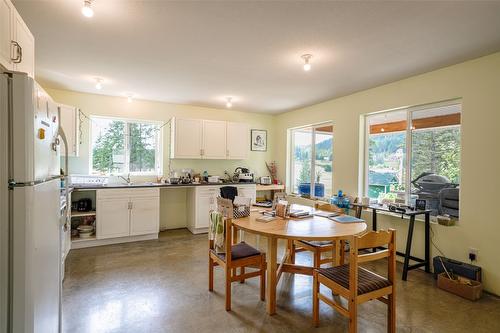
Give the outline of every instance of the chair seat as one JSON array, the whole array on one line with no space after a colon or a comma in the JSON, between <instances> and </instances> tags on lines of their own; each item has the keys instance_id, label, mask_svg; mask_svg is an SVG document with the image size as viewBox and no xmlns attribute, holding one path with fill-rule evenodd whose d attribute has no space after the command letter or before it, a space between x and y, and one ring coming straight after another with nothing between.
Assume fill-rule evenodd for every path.
<instances>
[{"instance_id":1,"label":"chair seat","mask_svg":"<svg viewBox=\"0 0 500 333\"><path fill-rule=\"evenodd\" d=\"M332 241L311 241L301 240L298 242L314 247L321 247L334 245Z\"/></svg>"},{"instance_id":2,"label":"chair seat","mask_svg":"<svg viewBox=\"0 0 500 333\"><path fill-rule=\"evenodd\" d=\"M358 275L358 295L361 295L367 293L390 286L392 285L389 280L370 271L359 266ZM349 289L349 264L339 266L326 268L321 268L317 269L318 273L347 289Z\"/></svg>"},{"instance_id":3,"label":"chair seat","mask_svg":"<svg viewBox=\"0 0 500 333\"><path fill-rule=\"evenodd\" d=\"M234 260L241 259L258 255L262 254L261 253L261 252L253 247L244 242L241 242L231 247L231 260ZM225 260L225 253L216 253L217 256L224 260Z\"/></svg>"}]
</instances>

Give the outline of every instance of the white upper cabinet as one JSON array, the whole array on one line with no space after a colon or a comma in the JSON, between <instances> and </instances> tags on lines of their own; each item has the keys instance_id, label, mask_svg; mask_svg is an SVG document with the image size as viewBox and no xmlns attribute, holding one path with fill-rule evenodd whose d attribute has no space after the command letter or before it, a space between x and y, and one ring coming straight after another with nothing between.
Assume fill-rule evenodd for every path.
<instances>
[{"instance_id":1,"label":"white upper cabinet","mask_svg":"<svg viewBox=\"0 0 500 333\"><path fill-rule=\"evenodd\" d=\"M15 27L14 46L13 53L16 61L14 61L15 65L15 70L20 72L27 73L29 76L34 77L35 63L35 58L34 54L35 48L35 41L33 36L19 14L16 13L14 21Z\"/></svg>"},{"instance_id":2,"label":"white upper cabinet","mask_svg":"<svg viewBox=\"0 0 500 333\"><path fill-rule=\"evenodd\" d=\"M171 158L180 158L197 159L201 158L202 152L203 121L196 119L184 119L172 118L171 145Z\"/></svg>"},{"instance_id":3,"label":"white upper cabinet","mask_svg":"<svg viewBox=\"0 0 500 333\"><path fill-rule=\"evenodd\" d=\"M14 26L13 22L14 14L15 10L10 0L0 0L0 62L5 68L9 70L13 70L12 53L12 46L11 42L13 38L14 34L13 30Z\"/></svg>"},{"instance_id":4,"label":"white upper cabinet","mask_svg":"<svg viewBox=\"0 0 500 333\"><path fill-rule=\"evenodd\" d=\"M66 152L63 143L61 146L61 155L64 156L79 157L79 124L78 109L74 107L60 104L58 105L60 112L60 122L61 126L64 131L66 138L68 146L68 152Z\"/></svg>"},{"instance_id":5,"label":"white upper cabinet","mask_svg":"<svg viewBox=\"0 0 500 333\"><path fill-rule=\"evenodd\" d=\"M203 120L203 141L202 159L226 159L226 122L222 121Z\"/></svg>"},{"instance_id":6,"label":"white upper cabinet","mask_svg":"<svg viewBox=\"0 0 500 333\"><path fill-rule=\"evenodd\" d=\"M246 159L248 156L249 144L249 130L247 125L243 123L195 119L186 119L172 118L171 137L171 147L170 158L177 158L200 159Z\"/></svg>"},{"instance_id":7,"label":"white upper cabinet","mask_svg":"<svg viewBox=\"0 0 500 333\"><path fill-rule=\"evenodd\" d=\"M250 144L249 142L250 138L249 129L247 124L243 123L227 122L226 136L227 158L230 159L248 159L248 151Z\"/></svg>"},{"instance_id":8,"label":"white upper cabinet","mask_svg":"<svg viewBox=\"0 0 500 333\"><path fill-rule=\"evenodd\" d=\"M34 54L35 48L35 42L33 36L21 17L16 10L10 0L0 0L0 64L7 69L27 73L29 76L34 77L34 64L35 58Z\"/></svg>"}]
</instances>

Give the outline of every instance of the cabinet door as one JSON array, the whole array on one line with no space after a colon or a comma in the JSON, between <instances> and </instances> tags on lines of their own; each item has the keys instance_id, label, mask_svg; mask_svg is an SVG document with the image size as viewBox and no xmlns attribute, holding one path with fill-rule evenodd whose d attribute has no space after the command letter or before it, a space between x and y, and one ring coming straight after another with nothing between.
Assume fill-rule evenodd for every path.
<instances>
[{"instance_id":1,"label":"cabinet door","mask_svg":"<svg viewBox=\"0 0 500 333\"><path fill-rule=\"evenodd\" d=\"M201 158L202 144L202 120L194 119L174 119L173 140L173 144L171 158L182 158L199 159Z\"/></svg>"},{"instance_id":2,"label":"cabinet door","mask_svg":"<svg viewBox=\"0 0 500 333\"><path fill-rule=\"evenodd\" d=\"M34 54L35 50L35 41L33 36L21 17L16 11L14 16L15 34L14 39L20 46L22 50L21 62L15 64L15 70L26 73L30 76L34 77L35 62L35 58Z\"/></svg>"},{"instance_id":3,"label":"cabinet door","mask_svg":"<svg viewBox=\"0 0 500 333\"><path fill-rule=\"evenodd\" d=\"M159 197L153 197L151 198L131 198L130 229L130 236L139 235L157 233L159 232Z\"/></svg>"},{"instance_id":4,"label":"cabinet door","mask_svg":"<svg viewBox=\"0 0 500 333\"><path fill-rule=\"evenodd\" d=\"M239 186L237 187L238 191L238 196L246 197L247 198L252 198L252 203L253 205L256 201L256 186L254 185L249 185L247 186Z\"/></svg>"},{"instance_id":5,"label":"cabinet door","mask_svg":"<svg viewBox=\"0 0 500 333\"><path fill-rule=\"evenodd\" d=\"M203 120L203 152L202 159L226 159L227 152L226 147L226 122L222 121Z\"/></svg>"},{"instance_id":6,"label":"cabinet door","mask_svg":"<svg viewBox=\"0 0 500 333\"><path fill-rule=\"evenodd\" d=\"M103 199L97 200L96 215L96 235L97 239L102 239L120 237L129 236L130 232L129 219L130 214L129 203L129 198L118 198L116 199Z\"/></svg>"},{"instance_id":7,"label":"cabinet door","mask_svg":"<svg viewBox=\"0 0 500 333\"><path fill-rule=\"evenodd\" d=\"M12 54L12 46L11 42L13 38L13 29L14 8L10 0L0 0L0 64L4 66L6 69L11 70L13 69Z\"/></svg>"},{"instance_id":8,"label":"cabinet door","mask_svg":"<svg viewBox=\"0 0 500 333\"><path fill-rule=\"evenodd\" d=\"M66 156L77 157L79 152L78 137L78 112L76 108L64 105L59 105L61 116L60 122L65 134L68 146L68 152L66 152L63 145L61 145L61 155Z\"/></svg>"},{"instance_id":9,"label":"cabinet door","mask_svg":"<svg viewBox=\"0 0 500 333\"><path fill-rule=\"evenodd\" d=\"M217 205L217 201L216 199L220 192L220 188L204 188L199 190L196 197L196 219L195 228L209 228L209 214L211 210L215 210Z\"/></svg>"},{"instance_id":10,"label":"cabinet door","mask_svg":"<svg viewBox=\"0 0 500 333\"><path fill-rule=\"evenodd\" d=\"M227 159L247 159L250 146L250 135L248 125L244 123L227 122L227 141Z\"/></svg>"}]
</instances>

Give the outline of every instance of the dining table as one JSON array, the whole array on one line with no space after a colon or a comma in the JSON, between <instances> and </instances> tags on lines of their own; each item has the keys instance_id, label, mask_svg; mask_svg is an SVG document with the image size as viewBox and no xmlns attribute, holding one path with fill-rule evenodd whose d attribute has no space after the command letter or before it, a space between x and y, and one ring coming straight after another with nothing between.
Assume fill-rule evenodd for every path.
<instances>
[{"instance_id":1,"label":"dining table","mask_svg":"<svg viewBox=\"0 0 500 333\"><path fill-rule=\"evenodd\" d=\"M340 264L339 260L340 256L340 241L347 241L364 232L367 228L366 222L362 221L353 223L337 222L326 216L329 212L320 211L308 206L292 205L290 211L303 210L309 211L310 215L306 217L297 218L289 217L282 218L278 217L268 222L259 221L259 218L263 216L262 212L257 210L251 211L249 216L232 220L233 226L238 229L267 238L267 248L266 259L267 263L266 280L266 310L269 315L276 314L276 290L281 276L283 272L295 274L313 275L313 267L298 265L290 261L290 250L293 240L319 241L334 241L335 245L332 255L334 255L335 265ZM278 261L278 239L286 240L288 245L284 255L280 261Z\"/></svg>"}]
</instances>

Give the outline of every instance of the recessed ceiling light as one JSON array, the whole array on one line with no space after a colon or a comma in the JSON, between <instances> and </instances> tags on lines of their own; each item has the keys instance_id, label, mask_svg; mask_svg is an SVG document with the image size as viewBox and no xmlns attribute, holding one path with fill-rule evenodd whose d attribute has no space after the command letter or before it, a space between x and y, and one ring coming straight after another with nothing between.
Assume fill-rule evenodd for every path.
<instances>
[{"instance_id":1,"label":"recessed ceiling light","mask_svg":"<svg viewBox=\"0 0 500 333\"><path fill-rule=\"evenodd\" d=\"M227 97L226 100L226 106L227 108L231 108L232 106L232 97Z\"/></svg>"},{"instance_id":2,"label":"recessed ceiling light","mask_svg":"<svg viewBox=\"0 0 500 333\"><path fill-rule=\"evenodd\" d=\"M96 89L100 90L102 89L102 85L103 79L99 78L95 78L96 83L95 87Z\"/></svg>"},{"instance_id":3,"label":"recessed ceiling light","mask_svg":"<svg viewBox=\"0 0 500 333\"><path fill-rule=\"evenodd\" d=\"M86 17L90 18L93 17L94 13L93 9L92 8L92 0L84 0L84 4L81 10L82 14Z\"/></svg>"},{"instance_id":4,"label":"recessed ceiling light","mask_svg":"<svg viewBox=\"0 0 500 333\"><path fill-rule=\"evenodd\" d=\"M303 59L304 59L304 63L303 67L304 71L310 71L311 67L310 60L312 57L312 55L310 54L305 54L300 57Z\"/></svg>"}]
</instances>

